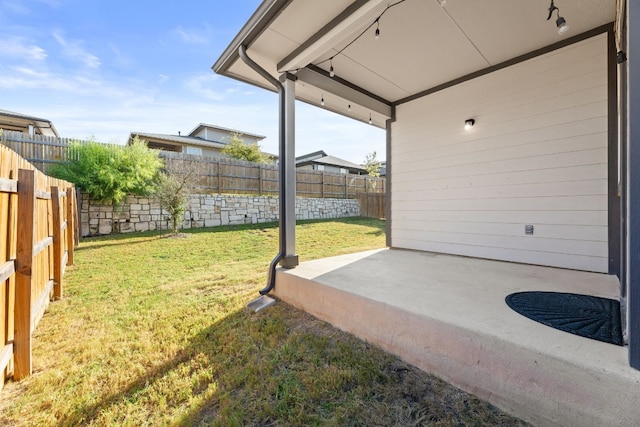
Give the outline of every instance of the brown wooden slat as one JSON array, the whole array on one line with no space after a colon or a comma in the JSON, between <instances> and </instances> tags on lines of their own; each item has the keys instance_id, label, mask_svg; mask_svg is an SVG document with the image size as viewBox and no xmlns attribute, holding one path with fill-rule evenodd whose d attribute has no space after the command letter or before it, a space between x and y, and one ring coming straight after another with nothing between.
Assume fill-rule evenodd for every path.
<instances>
[{"instance_id":1,"label":"brown wooden slat","mask_svg":"<svg viewBox=\"0 0 640 427\"><path fill-rule=\"evenodd\" d=\"M32 371L31 305L33 254L35 222L34 212L36 207L35 184L35 171L20 169L18 175L18 215L22 225L18 227L17 242L15 309L14 327L15 331L14 344L14 379L18 380L30 375Z\"/></svg>"},{"instance_id":2,"label":"brown wooden slat","mask_svg":"<svg viewBox=\"0 0 640 427\"><path fill-rule=\"evenodd\" d=\"M30 315L30 319L32 326L34 330L50 300L50 296L52 291L54 287L54 281L49 279L44 285L43 291L40 294L39 298L33 305Z\"/></svg>"},{"instance_id":3,"label":"brown wooden slat","mask_svg":"<svg viewBox=\"0 0 640 427\"><path fill-rule=\"evenodd\" d=\"M63 247L63 240L64 238L62 225L61 204L60 202L61 196L58 186L53 186L51 189L52 200L51 198L53 229L53 261L54 299L58 300L62 297L62 289L63 285L62 278L63 274L62 270Z\"/></svg>"}]
</instances>

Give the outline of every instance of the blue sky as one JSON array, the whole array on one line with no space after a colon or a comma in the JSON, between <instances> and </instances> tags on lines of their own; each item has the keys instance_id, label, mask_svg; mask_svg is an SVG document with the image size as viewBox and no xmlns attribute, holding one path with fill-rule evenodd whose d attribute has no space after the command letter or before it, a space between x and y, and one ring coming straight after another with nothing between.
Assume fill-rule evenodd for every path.
<instances>
[{"instance_id":1,"label":"blue sky","mask_svg":"<svg viewBox=\"0 0 640 427\"><path fill-rule=\"evenodd\" d=\"M264 151L277 153L277 96L273 93L214 74L210 67L260 4L260 0L186 0L180 1L118 0L0 0L0 109L51 119L62 137L85 139L91 136L102 142L124 143L131 131L154 133L185 134L202 122L267 136L261 145ZM385 131L297 102L296 155L322 149L332 155L358 163L363 162L367 153L376 151L380 160L385 158Z\"/></svg>"}]
</instances>

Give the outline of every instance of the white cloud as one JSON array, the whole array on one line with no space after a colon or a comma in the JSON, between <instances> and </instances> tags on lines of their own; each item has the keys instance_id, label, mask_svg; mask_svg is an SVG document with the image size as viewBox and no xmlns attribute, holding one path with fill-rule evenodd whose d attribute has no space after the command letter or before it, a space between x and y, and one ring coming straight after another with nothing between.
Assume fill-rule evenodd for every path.
<instances>
[{"instance_id":1,"label":"white cloud","mask_svg":"<svg viewBox=\"0 0 640 427\"><path fill-rule=\"evenodd\" d=\"M90 78L84 75L64 74L58 74L47 71L43 71L21 66L14 66L4 69L0 66L0 88L17 91L35 89L57 93L64 93L65 98L70 100L72 96L97 97L112 99L129 99L137 97L150 97L151 89L139 83L133 82L125 84L121 82L111 82L96 78Z\"/></svg>"},{"instance_id":2,"label":"white cloud","mask_svg":"<svg viewBox=\"0 0 640 427\"><path fill-rule=\"evenodd\" d=\"M221 102L224 98L222 93L215 89L215 83L218 78L218 76L212 73L203 73L197 74L187 79L184 84L185 88L186 88L196 95Z\"/></svg>"},{"instance_id":3,"label":"white cloud","mask_svg":"<svg viewBox=\"0 0 640 427\"><path fill-rule=\"evenodd\" d=\"M81 46L82 42L77 40L67 41L60 32L54 32L53 36L63 49L63 54L68 57L81 63L90 68L98 68L101 64L100 60L98 57L87 51Z\"/></svg>"},{"instance_id":4,"label":"white cloud","mask_svg":"<svg viewBox=\"0 0 640 427\"><path fill-rule=\"evenodd\" d=\"M9 57L21 58L29 60L41 61L47 58L46 50L19 37L9 37L11 38L0 39L0 56Z\"/></svg>"},{"instance_id":5,"label":"white cloud","mask_svg":"<svg viewBox=\"0 0 640 427\"><path fill-rule=\"evenodd\" d=\"M171 31L178 36L182 41L188 44L199 45L208 44L211 38L211 32L207 27L203 30L199 29L185 29L180 26L178 26Z\"/></svg>"},{"instance_id":6,"label":"white cloud","mask_svg":"<svg viewBox=\"0 0 640 427\"><path fill-rule=\"evenodd\" d=\"M108 46L113 55L111 57L111 62L116 65L122 67L127 67L133 64L134 62L130 57L122 53L120 49L115 45L109 42Z\"/></svg>"},{"instance_id":7,"label":"white cloud","mask_svg":"<svg viewBox=\"0 0 640 427\"><path fill-rule=\"evenodd\" d=\"M0 3L0 12L9 12L15 14L22 15L26 15L29 13L29 9L24 5L22 1L18 0L2 0Z\"/></svg>"}]
</instances>

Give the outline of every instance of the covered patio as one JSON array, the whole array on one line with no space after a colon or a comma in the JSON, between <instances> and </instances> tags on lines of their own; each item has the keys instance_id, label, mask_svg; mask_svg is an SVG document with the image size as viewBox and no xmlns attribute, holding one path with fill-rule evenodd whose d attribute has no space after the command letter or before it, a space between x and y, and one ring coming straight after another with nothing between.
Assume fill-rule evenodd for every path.
<instances>
[{"instance_id":1,"label":"covered patio","mask_svg":"<svg viewBox=\"0 0 640 427\"><path fill-rule=\"evenodd\" d=\"M305 262L294 269L279 269L274 294L284 301L399 356L406 361L537 425L591 426L636 425L640 417L640 372L629 367L626 348L569 334L532 321L511 310L504 302L506 296L514 292L535 290L568 292L612 298L619 298L619 283L615 277L601 274L399 249L384 249Z\"/></svg>"},{"instance_id":2,"label":"covered patio","mask_svg":"<svg viewBox=\"0 0 640 427\"><path fill-rule=\"evenodd\" d=\"M268 282L261 294L271 293L369 341L537 425L636 425L640 415L640 190L640 122L634 119L640 110L640 4L621 0L334 0L326 3L295 0L265 0L212 67L217 73L280 93L280 250L271 264ZM387 130L387 250L299 263L295 238L295 101L305 102ZM504 303L511 292L539 290L602 296L621 303L614 316L621 321L625 347L602 343L551 329L520 316Z\"/></svg>"}]
</instances>

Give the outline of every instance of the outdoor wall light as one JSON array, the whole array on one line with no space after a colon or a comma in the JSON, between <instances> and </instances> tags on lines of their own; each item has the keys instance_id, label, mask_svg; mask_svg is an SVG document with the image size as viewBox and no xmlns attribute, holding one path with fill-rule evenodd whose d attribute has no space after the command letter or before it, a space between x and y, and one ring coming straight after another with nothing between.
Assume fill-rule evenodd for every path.
<instances>
[{"instance_id":1,"label":"outdoor wall light","mask_svg":"<svg viewBox=\"0 0 640 427\"><path fill-rule=\"evenodd\" d=\"M465 130L469 130L470 129L474 126L475 122L475 120L473 119L467 119L466 121L465 119L465 124L464 126Z\"/></svg>"},{"instance_id":2,"label":"outdoor wall light","mask_svg":"<svg viewBox=\"0 0 640 427\"><path fill-rule=\"evenodd\" d=\"M554 11L556 12L557 19L556 20L556 25L558 29L558 34L563 35L569 30L569 26L567 24L565 19L559 15L559 8L555 6L554 1L552 0L551 1L548 11L549 12L547 20L550 20Z\"/></svg>"}]
</instances>

